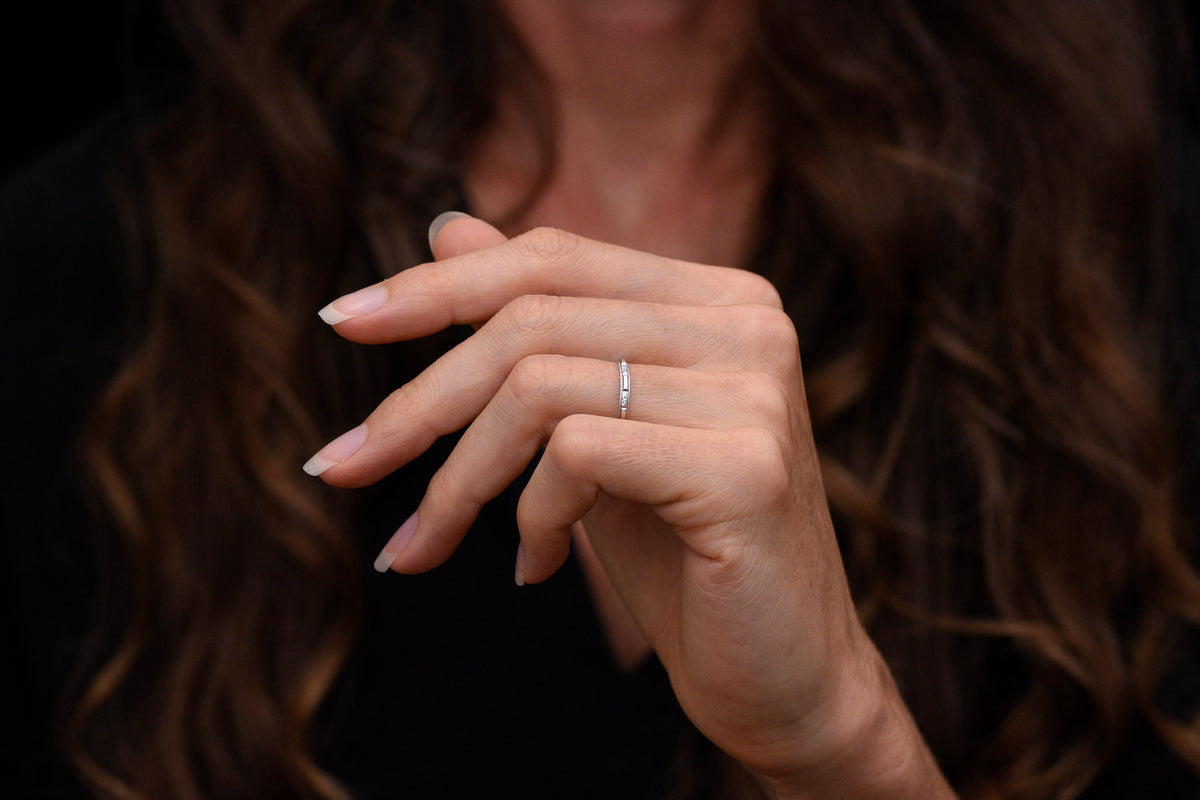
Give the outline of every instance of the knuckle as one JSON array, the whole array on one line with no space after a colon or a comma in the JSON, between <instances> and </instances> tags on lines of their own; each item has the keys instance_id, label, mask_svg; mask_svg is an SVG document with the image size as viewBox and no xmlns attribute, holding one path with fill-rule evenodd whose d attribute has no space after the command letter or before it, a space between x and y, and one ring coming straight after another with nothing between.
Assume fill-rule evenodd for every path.
<instances>
[{"instance_id":1,"label":"knuckle","mask_svg":"<svg viewBox=\"0 0 1200 800\"><path fill-rule=\"evenodd\" d=\"M523 492L516 506L515 519L518 529L521 533L522 542L526 539L530 532L537 530L543 527L545 514L543 509L536 504L529 501Z\"/></svg>"},{"instance_id":2,"label":"knuckle","mask_svg":"<svg viewBox=\"0 0 1200 800\"><path fill-rule=\"evenodd\" d=\"M564 475L576 478L586 475L592 460L591 455L596 452L602 443L601 438L594 419L584 415L572 415L564 418L557 425L546 446L546 454Z\"/></svg>"},{"instance_id":3,"label":"knuckle","mask_svg":"<svg viewBox=\"0 0 1200 800\"><path fill-rule=\"evenodd\" d=\"M799 340L794 324L789 315L781 309L758 305L742 307L743 313L738 325L741 336L752 343L772 363L789 363L799 358Z\"/></svg>"},{"instance_id":4,"label":"knuckle","mask_svg":"<svg viewBox=\"0 0 1200 800\"><path fill-rule=\"evenodd\" d=\"M423 503L436 516L444 509L455 506L464 499L457 496L459 484L448 465L443 465L432 477L427 486Z\"/></svg>"},{"instance_id":5,"label":"knuckle","mask_svg":"<svg viewBox=\"0 0 1200 800\"><path fill-rule=\"evenodd\" d=\"M745 400L750 408L773 429L784 430L790 425L791 411L787 393L777 378L765 372L757 371L738 376L745 395Z\"/></svg>"},{"instance_id":6,"label":"knuckle","mask_svg":"<svg viewBox=\"0 0 1200 800\"><path fill-rule=\"evenodd\" d=\"M536 336L544 334L554 329L559 325L561 317L562 298L548 295L523 295L512 300L503 307L500 313L500 317L505 329L522 336Z\"/></svg>"},{"instance_id":7,"label":"knuckle","mask_svg":"<svg viewBox=\"0 0 1200 800\"><path fill-rule=\"evenodd\" d=\"M559 393L560 376L564 366L565 357L551 354L534 354L520 359L511 370L505 382L508 391L516 404L538 413L554 406Z\"/></svg>"},{"instance_id":8,"label":"knuckle","mask_svg":"<svg viewBox=\"0 0 1200 800\"><path fill-rule=\"evenodd\" d=\"M379 405L367 420L374 435L387 431L394 431L398 428L412 431L413 440L415 444L423 448L428 447L445 433L438 423L438 419L420 411L427 407L433 399L428 387L424 381L412 381L391 392Z\"/></svg>"},{"instance_id":9,"label":"knuckle","mask_svg":"<svg viewBox=\"0 0 1200 800\"><path fill-rule=\"evenodd\" d=\"M557 264L572 261L578 254L582 247L583 239L579 235L556 228L548 227L538 227L518 236L516 240L535 260Z\"/></svg>"},{"instance_id":10,"label":"knuckle","mask_svg":"<svg viewBox=\"0 0 1200 800\"><path fill-rule=\"evenodd\" d=\"M740 293L745 302L777 309L783 309L782 299L777 289L773 283L759 274L739 269L740 279Z\"/></svg>"},{"instance_id":11,"label":"knuckle","mask_svg":"<svg viewBox=\"0 0 1200 800\"><path fill-rule=\"evenodd\" d=\"M786 494L790 489L792 464L787 452L778 437L770 431L763 428L754 427L740 430L737 439L736 452L733 459L742 474L753 475L758 495L767 498L774 498Z\"/></svg>"}]
</instances>

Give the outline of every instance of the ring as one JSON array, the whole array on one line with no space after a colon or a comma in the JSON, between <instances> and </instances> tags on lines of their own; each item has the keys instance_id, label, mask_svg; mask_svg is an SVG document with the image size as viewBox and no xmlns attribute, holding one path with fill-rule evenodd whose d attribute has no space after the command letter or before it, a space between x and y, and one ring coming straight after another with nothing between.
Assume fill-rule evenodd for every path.
<instances>
[{"instance_id":1,"label":"ring","mask_svg":"<svg viewBox=\"0 0 1200 800\"><path fill-rule=\"evenodd\" d=\"M630 393L630 374L628 365L625 360L619 360L618 364L620 380L619 399L619 418L623 420L627 418L628 414Z\"/></svg>"}]
</instances>

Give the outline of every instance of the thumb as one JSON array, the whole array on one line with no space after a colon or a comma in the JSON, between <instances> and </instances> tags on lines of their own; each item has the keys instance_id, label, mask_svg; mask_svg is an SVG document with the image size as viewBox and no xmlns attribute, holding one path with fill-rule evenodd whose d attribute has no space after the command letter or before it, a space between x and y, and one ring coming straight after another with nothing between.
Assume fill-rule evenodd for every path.
<instances>
[{"instance_id":1,"label":"thumb","mask_svg":"<svg viewBox=\"0 0 1200 800\"><path fill-rule=\"evenodd\" d=\"M457 211L448 211L437 216L430 225L429 232L430 247L435 260L443 260L507 242L507 238L502 232L484 221Z\"/></svg>"}]
</instances>

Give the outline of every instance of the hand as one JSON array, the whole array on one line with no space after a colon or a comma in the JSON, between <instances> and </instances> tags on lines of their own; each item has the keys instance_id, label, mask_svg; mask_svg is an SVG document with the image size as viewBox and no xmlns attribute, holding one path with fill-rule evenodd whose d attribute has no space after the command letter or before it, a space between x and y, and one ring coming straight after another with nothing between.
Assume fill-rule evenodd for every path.
<instances>
[{"instance_id":1,"label":"hand","mask_svg":"<svg viewBox=\"0 0 1200 800\"><path fill-rule=\"evenodd\" d=\"M433 242L438 262L418 266L331 304L322 315L353 342L380 343L420 338L457 322L479 325L477 332L383 402L364 424L321 451L305 468L340 487L374 482L424 451L437 437L469 425L453 453L433 478L417 511L384 549L379 566L408 574L434 568L450 556L485 503L518 477L542 446L546 449L518 503L517 583L549 578L568 555L571 525L581 519L600 563L667 670L681 705L702 732L780 793L848 785L829 773L831 766L859 769L882 741L890 760L913 752L926 769L931 763L854 611L828 512L807 413L796 333L770 283L746 271L679 262L544 229L509 240L479 220L461 216L446 223ZM632 387L628 420L617 419L617 360L628 360Z\"/></svg>"}]
</instances>

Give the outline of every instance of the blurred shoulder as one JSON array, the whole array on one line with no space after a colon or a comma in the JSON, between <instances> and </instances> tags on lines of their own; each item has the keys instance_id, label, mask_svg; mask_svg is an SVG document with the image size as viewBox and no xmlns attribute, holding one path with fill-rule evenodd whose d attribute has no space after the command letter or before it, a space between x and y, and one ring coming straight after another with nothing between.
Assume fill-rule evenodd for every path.
<instances>
[{"instance_id":1,"label":"blurred shoulder","mask_svg":"<svg viewBox=\"0 0 1200 800\"><path fill-rule=\"evenodd\" d=\"M7 300L0 331L0 374L4 375L9 420L2 437L6 452L20 453L20 465L6 477L4 538L0 553L0 615L6 650L0 675L0 718L19 743L16 749L0 757L0 772L18 796L81 796L55 746L57 702L90 625L94 608L92 559L79 555L93 553L89 507L78 470L77 437L88 407L118 364L126 303L123 238L111 178L131 146L134 119L122 108L103 115L62 145L25 164L0 183L0 271Z\"/></svg>"},{"instance_id":2,"label":"blurred shoulder","mask_svg":"<svg viewBox=\"0 0 1200 800\"><path fill-rule=\"evenodd\" d=\"M110 109L60 144L18 167L0 182L0 230L7 236L18 232L19 224L46 223L52 218L95 209L93 204L107 195L111 173L129 150L137 127L133 105L123 104Z\"/></svg>"},{"instance_id":3,"label":"blurred shoulder","mask_svg":"<svg viewBox=\"0 0 1200 800\"><path fill-rule=\"evenodd\" d=\"M79 281L94 287L98 271L111 272L121 259L122 243L119 219L112 189L114 173L129 151L135 128L133 115L126 107L114 108L61 145L18 168L0 186L0 257L8 290L20 292L22 288L66 288L67 281Z\"/></svg>"},{"instance_id":4,"label":"blurred shoulder","mask_svg":"<svg viewBox=\"0 0 1200 800\"><path fill-rule=\"evenodd\" d=\"M71 457L74 434L92 397L111 375L120 358L128 302L124 241L112 181L135 136L134 115L124 106L102 115L65 143L20 167L0 185L0 274L8 301L0 323L0 370L22 388L9 397L13 415L24 423L5 433L8 446L30 454L36 468L26 471L44 482Z\"/></svg>"},{"instance_id":5,"label":"blurred shoulder","mask_svg":"<svg viewBox=\"0 0 1200 800\"><path fill-rule=\"evenodd\" d=\"M132 106L121 105L103 114L62 144L18 168L0 184L0 270L10 302L3 321L5 340L21 342L21 347L4 359L6 367L49 377L110 368L107 350L122 325L126 308L125 246L114 189L115 178L131 151L138 127Z\"/></svg>"}]
</instances>

